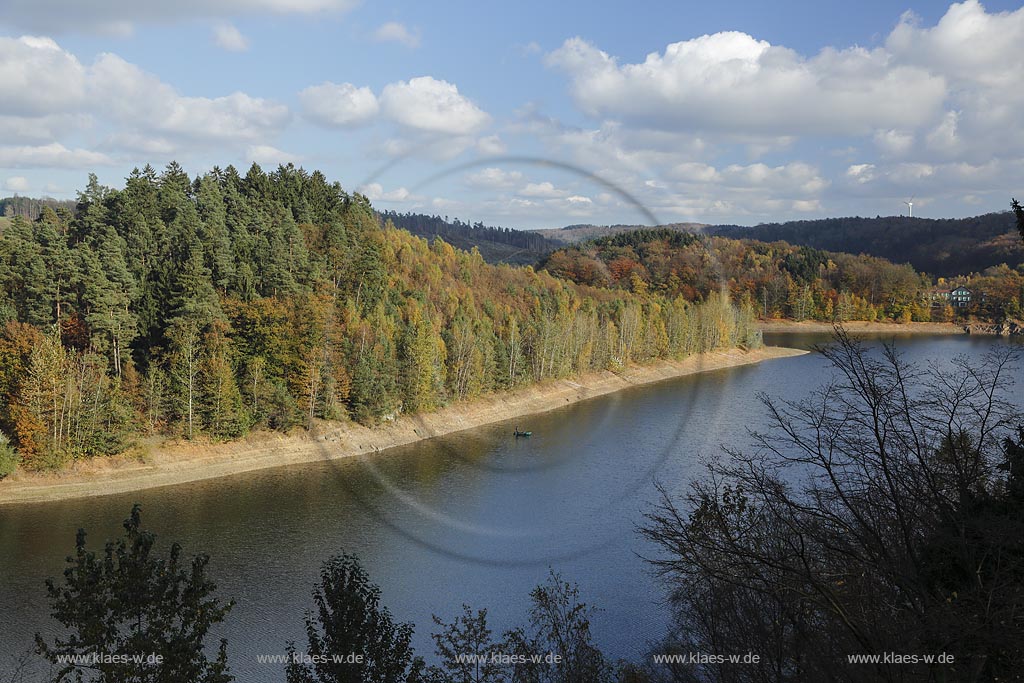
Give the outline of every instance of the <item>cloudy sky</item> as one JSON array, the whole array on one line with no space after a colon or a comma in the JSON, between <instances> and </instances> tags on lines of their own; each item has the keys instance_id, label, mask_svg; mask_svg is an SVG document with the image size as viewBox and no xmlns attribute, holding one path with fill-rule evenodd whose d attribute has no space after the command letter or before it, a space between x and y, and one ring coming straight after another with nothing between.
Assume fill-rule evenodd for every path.
<instances>
[{"instance_id":1,"label":"cloudy sky","mask_svg":"<svg viewBox=\"0 0 1024 683\"><path fill-rule=\"evenodd\" d=\"M177 160L194 174L218 165L296 163L366 193L380 208L425 212L514 227L555 227L572 223L643 222L646 210L658 220L753 224L766 221L844 215L898 215L912 197L915 216L965 216L1008 208L1010 196L1024 195L1024 8L1003 0L949 4L926 0L807 0L621 3L452 0L442 3L334 0L6 0L0 6L0 193L73 197L93 170L105 184L119 186L132 167Z\"/></svg>"}]
</instances>

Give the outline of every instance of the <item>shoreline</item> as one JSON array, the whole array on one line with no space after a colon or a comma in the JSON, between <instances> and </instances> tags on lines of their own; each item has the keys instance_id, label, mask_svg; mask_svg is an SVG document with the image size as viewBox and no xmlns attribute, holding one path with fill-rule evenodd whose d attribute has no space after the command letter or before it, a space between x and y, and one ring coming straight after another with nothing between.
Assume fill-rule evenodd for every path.
<instances>
[{"instance_id":1,"label":"shoreline","mask_svg":"<svg viewBox=\"0 0 1024 683\"><path fill-rule=\"evenodd\" d=\"M842 324L845 330L852 333L919 334L967 334L962 325L954 323L922 322L899 323L886 322L849 321ZM766 320L760 320L757 327L764 333L777 334L800 333L830 333L834 330L832 323L817 321Z\"/></svg>"},{"instance_id":2,"label":"shoreline","mask_svg":"<svg viewBox=\"0 0 1024 683\"><path fill-rule=\"evenodd\" d=\"M649 365L633 365L618 373L604 371L570 379L556 380L487 396L422 415L405 416L372 428L349 422L318 422L314 430L290 434L262 431L228 443L164 441L141 448L142 458L125 455L82 461L61 472L40 474L19 472L0 482L0 506L87 498L189 483L276 467L349 457L396 447L497 422L540 413L628 388L708 371L758 363L765 360L803 355L808 351L772 346L746 352L734 350L695 355L679 361L661 360Z\"/></svg>"}]
</instances>

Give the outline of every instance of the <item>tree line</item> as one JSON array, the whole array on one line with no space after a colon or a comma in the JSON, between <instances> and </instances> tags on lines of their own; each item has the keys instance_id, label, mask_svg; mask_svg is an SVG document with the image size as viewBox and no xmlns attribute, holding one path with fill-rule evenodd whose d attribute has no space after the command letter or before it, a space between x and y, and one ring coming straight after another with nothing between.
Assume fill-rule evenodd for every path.
<instances>
[{"instance_id":1,"label":"tree line","mask_svg":"<svg viewBox=\"0 0 1024 683\"><path fill-rule=\"evenodd\" d=\"M753 313L730 304L727 293L710 292L699 300L657 292L638 293L575 284L532 269L487 265L477 251L459 251L440 239L431 243L381 222L365 197L289 164L268 174L255 164L243 175L231 166L191 178L174 162L160 174L150 167L132 172L122 190L103 187L93 175L73 208L44 206L35 221L15 215L0 237L0 428L11 443L0 445L0 472L9 471L11 461L33 469L58 467L76 458L122 452L144 434L233 439L255 428L286 430L322 419L352 419L367 424L534 382L725 347L758 345Z\"/></svg>"},{"instance_id":2,"label":"tree line","mask_svg":"<svg viewBox=\"0 0 1024 683\"><path fill-rule=\"evenodd\" d=\"M552 252L543 264L544 270L582 284L623 289L635 292L659 292L670 297L699 298L725 286L734 300L757 312L759 317L834 322L887 320L899 322L924 321L947 322L971 316L992 320L1019 317L1024 303L1024 268L1011 268L1004 264L986 269L982 274L936 281L906 265L897 265L878 257L828 252L806 246L703 236L666 229L646 229L597 239ZM934 298L931 291L940 285L948 289L961 284L969 286L975 295L969 308L953 310L948 300Z\"/></svg>"},{"instance_id":3,"label":"tree line","mask_svg":"<svg viewBox=\"0 0 1024 683\"><path fill-rule=\"evenodd\" d=\"M563 249L550 255L543 267L552 274L581 283L645 292L654 291L696 299L724 286L737 301L742 301L764 318L814 319L832 321L891 319L930 320L929 279L907 266L898 266L880 258L828 252L781 242L771 243L702 236L666 229L649 229L605 237Z\"/></svg>"},{"instance_id":4,"label":"tree line","mask_svg":"<svg viewBox=\"0 0 1024 683\"><path fill-rule=\"evenodd\" d=\"M15 216L21 216L30 220L36 220L41 214L44 207L48 207L54 210L62 208L71 210L76 202L68 200L58 200L50 198L32 198L20 196L0 198L0 217L11 218Z\"/></svg>"},{"instance_id":5,"label":"tree line","mask_svg":"<svg viewBox=\"0 0 1024 683\"><path fill-rule=\"evenodd\" d=\"M954 219L911 218L902 216L880 217L847 217L765 224L751 227L739 226L711 226L707 231L724 237L750 239L770 242L781 241L835 252L862 253L884 258L899 263L909 262L914 268L942 277L951 277L984 270L989 267L1005 263L1014 268L1024 263L1024 246L1015 235L1014 214L1006 212L995 212L974 217Z\"/></svg>"},{"instance_id":6,"label":"tree line","mask_svg":"<svg viewBox=\"0 0 1024 683\"><path fill-rule=\"evenodd\" d=\"M486 226L481 222L469 223L459 219L407 212L384 211L381 215L383 219L415 235L430 239L438 237L456 246L469 250L476 246L488 263L508 263L526 265L533 265L545 255L561 246L559 242L547 238L535 232L499 227Z\"/></svg>"}]
</instances>

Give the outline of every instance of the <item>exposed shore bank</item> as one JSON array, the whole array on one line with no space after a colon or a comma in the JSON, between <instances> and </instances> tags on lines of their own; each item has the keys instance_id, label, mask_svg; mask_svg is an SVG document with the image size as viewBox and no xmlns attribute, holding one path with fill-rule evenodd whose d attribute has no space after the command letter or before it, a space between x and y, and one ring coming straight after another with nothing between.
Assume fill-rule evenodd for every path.
<instances>
[{"instance_id":1,"label":"exposed shore bank","mask_svg":"<svg viewBox=\"0 0 1024 683\"><path fill-rule=\"evenodd\" d=\"M552 381L451 406L427 414L402 417L371 429L354 423L319 423L317 431L288 434L261 431L236 442L220 443L165 441L151 447L141 459L124 456L92 459L55 474L20 473L0 482L0 505L64 500L121 493L192 482L287 465L342 458L377 451L496 422L542 412L635 386L712 370L751 364L771 359L803 355L806 351L781 347L766 347L749 352L731 351L702 354L679 361L659 361L650 365L632 366L619 373L605 371L571 379Z\"/></svg>"},{"instance_id":2,"label":"exposed shore bank","mask_svg":"<svg viewBox=\"0 0 1024 683\"><path fill-rule=\"evenodd\" d=\"M917 322L904 323L882 322L850 321L842 324L844 328L851 333L917 334L966 334L964 326L953 323ZM758 326L762 332L771 333L830 333L834 330L832 323L816 321L766 320L758 322Z\"/></svg>"}]
</instances>

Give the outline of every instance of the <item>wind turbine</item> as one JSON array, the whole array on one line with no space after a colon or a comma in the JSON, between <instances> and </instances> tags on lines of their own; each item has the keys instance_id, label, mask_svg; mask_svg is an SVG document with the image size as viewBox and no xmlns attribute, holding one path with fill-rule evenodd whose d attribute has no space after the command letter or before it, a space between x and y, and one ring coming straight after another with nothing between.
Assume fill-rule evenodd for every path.
<instances>
[{"instance_id":1,"label":"wind turbine","mask_svg":"<svg viewBox=\"0 0 1024 683\"><path fill-rule=\"evenodd\" d=\"M909 210L909 217L912 218L913 216L912 209L913 211L913 201L914 197L913 195L909 201L902 202L907 205Z\"/></svg>"}]
</instances>

